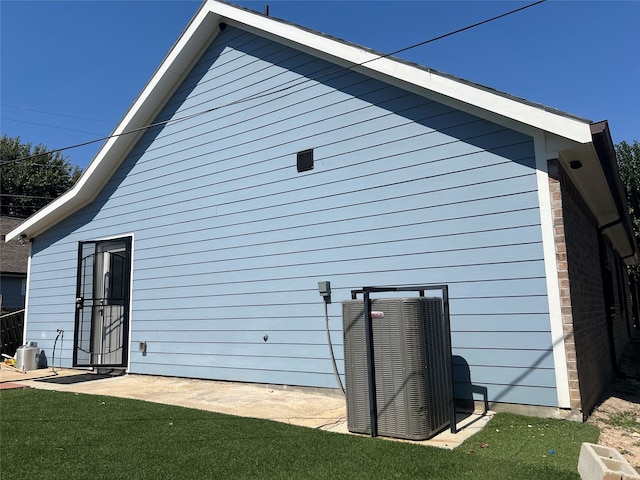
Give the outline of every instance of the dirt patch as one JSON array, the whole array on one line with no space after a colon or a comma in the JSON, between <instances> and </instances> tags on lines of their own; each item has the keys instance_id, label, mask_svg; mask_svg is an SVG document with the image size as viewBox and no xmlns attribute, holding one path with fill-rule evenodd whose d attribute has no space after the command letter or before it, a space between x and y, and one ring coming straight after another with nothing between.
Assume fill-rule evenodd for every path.
<instances>
[{"instance_id":1,"label":"dirt patch","mask_svg":"<svg viewBox=\"0 0 640 480\"><path fill-rule=\"evenodd\" d=\"M615 449L622 454L635 469L640 472L640 381L633 379L616 379L603 397L603 401L598 406L586 422L597 426L601 431L598 443Z\"/></svg>"}]
</instances>

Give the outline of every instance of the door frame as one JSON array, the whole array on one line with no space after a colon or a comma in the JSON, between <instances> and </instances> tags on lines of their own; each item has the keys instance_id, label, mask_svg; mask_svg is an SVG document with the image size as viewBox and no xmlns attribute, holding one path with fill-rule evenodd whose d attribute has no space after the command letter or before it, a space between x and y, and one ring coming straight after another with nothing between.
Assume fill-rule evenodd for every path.
<instances>
[{"instance_id":1,"label":"door frame","mask_svg":"<svg viewBox=\"0 0 640 480\"><path fill-rule=\"evenodd\" d=\"M132 285L133 247L133 235L128 235L104 239L79 242L78 247L74 332L73 367L80 367L122 369L128 368L129 360L129 349ZM97 332L97 328L104 326L101 319L99 324L96 316L98 311L103 315L105 306L109 306L109 302L112 298L104 299L102 294L94 292L100 284L104 287L102 279L98 280L97 275L104 270L105 257L101 256L108 252L108 246L123 245L125 254L122 291L123 296L117 305L122 306L122 322L119 328L120 334L119 348L122 352L119 362L112 363L104 362L101 357L96 357L94 342ZM84 299L87 278L91 283L90 288L91 298ZM90 256L95 259L90 264L91 273L86 272L85 260ZM88 360L79 357L81 350ZM88 350L82 348L88 341L89 345ZM83 335L89 339L82 339ZM106 341L103 335L102 342Z\"/></svg>"}]
</instances>

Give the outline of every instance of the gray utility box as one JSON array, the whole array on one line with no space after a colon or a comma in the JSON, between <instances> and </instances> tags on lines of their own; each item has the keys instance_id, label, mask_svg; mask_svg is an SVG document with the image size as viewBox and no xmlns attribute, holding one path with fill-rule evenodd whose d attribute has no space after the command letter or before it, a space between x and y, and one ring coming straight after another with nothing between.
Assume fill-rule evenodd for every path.
<instances>
[{"instance_id":1,"label":"gray utility box","mask_svg":"<svg viewBox=\"0 0 640 480\"><path fill-rule=\"evenodd\" d=\"M438 298L415 297L409 298L371 299L377 421L378 435L415 440L426 440L450 425L450 411L451 353L449 345L449 335L444 318L442 300ZM353 433L371 434L371 428L364 309L364 300L349 300L342 303L344 335L347 412L347 429Z\"/></svg>"},{"instance_id":2,"label":"gray utility box","mask_svg":"<svg viewBox=\"0 0 640 480\"><path fill-rule=\"evenodd\" d=\"M29 345L29 344L18 347L15 355L16 367L21 370L26 371L34 370L38 369L39 361L39 352L36 342L35 346Z\"/></svg>"}]
</instances>

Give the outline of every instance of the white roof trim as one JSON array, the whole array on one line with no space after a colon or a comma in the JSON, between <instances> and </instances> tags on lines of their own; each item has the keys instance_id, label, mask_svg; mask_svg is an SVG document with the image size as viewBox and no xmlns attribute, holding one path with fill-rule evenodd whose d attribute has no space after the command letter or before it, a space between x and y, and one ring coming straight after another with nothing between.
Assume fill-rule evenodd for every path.
<instances>
[{"instance_id":1,"label":"white roof trim","mask_svg":"<svg viewBox=\"0 0 640 480\"><path fill-rule=\"evenodd\" d=\"M495 91L491 91L442 74L400 61L391 57L382 57L374 52L315 33L294 25L285 23L262 15L210 0L216 11L230 23L239 26L243 25L262 32L270 32L270 36L285 39L307 50L312 50L323 56L328 56L357 65L354 69L366 74L372 71L393 79L402 81L482 109L555 134L580 143L591 143L590 121L576 118L559 111L551 111L524 101L520 101Z\"/></svg>"},{"instance_id":2,"label":"white roof trim","mask_svg":"<svg viewBox=\"0 0 640 480\"><path fill-rule=\"evenodd\" d=\"M505 119L542 130L581 144L592 142L590 122L558 111L551 111L540 106L414 65L388 57L381 58L373 52L249 10L212 0L206 0L158 68L140 94L74 187L28 219L6 236L7 241L22 235L33 238L92 201L115 171L142 133L123 134L143 127L151 122L160 109L219 31L219 23L224 22L250 30L342 65L355 65L354 70L383 79L388 82L404 84L417 93L434 94Z\"/></svg>"}]
</instances>

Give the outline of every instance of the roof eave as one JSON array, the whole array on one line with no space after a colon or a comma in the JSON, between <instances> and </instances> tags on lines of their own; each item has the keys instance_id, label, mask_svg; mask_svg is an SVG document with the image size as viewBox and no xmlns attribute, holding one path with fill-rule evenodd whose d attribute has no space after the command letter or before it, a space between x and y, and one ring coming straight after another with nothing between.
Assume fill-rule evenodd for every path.
<instances>
[{"instance_id":1,"label":"roof eave","mask_svg":"<svg viewBox=\"0 0 640 480\"><path fill-rule=\"evenodd\" d=\"M298 26L254 12L211 0L226 23L292 46L299 50L304 51L372 77L397 85L423 95L435 97L446 103L453 99L457 107L464 106L519 122L523 124L549 132L578 143L589 143L591 139L589 128L591 121L558 110L552 109L458 78L356 45L332 38Z\"/></svg>"},{"instance_id":2,"label":"roof eave","mask_svg":"<svg viewBox=\"0 0 640 480\"><path fill-rule=\"evenodd\" d=\"M392 57L381 57L379 53L316 33L298 26L242 8L214 0L206 0L195 15L128 111L75 186L68 192L35 214L7 235L7 240L23 235L33 238L92 201L100 191L142 134L145 126L152 121L204 50L219 32L219 24L223 22L249 30L325 59L414 92L484 116L491 120L499 120L528 129L535 128L582 145L591 143L590 121L550 109L422 67Z\"/></svg>"},{"instance_id":3,"label":"roof eave","mask_svg":"<svg viewBox=\"0 0 640 480\"><path fill-rule=\"evenodd\" d=\"M613 198L617 213L617 219L611 222L609 227L603 229L608 235L613 243L618 245L617 250L627 265L637 265L639 260L638 246L636 242L626 196L625 188L622 183L618 167L615 149L607 120L593 123L591 127L594 148L606 180L607 186Z\"/></svg>"},{"instance_id":4,"label":"roof eave","mask_svg":"<svg viewBox=\"0 0 640 480\"><path fill-rule=\"evenodd\" d=\"M558 150L557 157L549 157L559 159L564 169L595 219L600 232L609 238L614 248L627 265L638 264L638 249L633 232L632 225L628 212L625 192L618 173L615 150L606 121L589 124L592 135L592 142L586 145L568 144Z\"/></svg>"},{"instance_id":5,"label":"roof eave","mask_svg":"<svg viewBox=\"0 0 640 480\"><path fill-rule=\"evenodd\" d=\"M129 152L165 103L178 86L207 46L219 32L220 17L205 8L207 1L200 8L127 112L98 152L74 187L27 219L20 225L6 235L6 242L21 236L25 238L34 238L65 218L93 201Z\"/></svg>"}]
</instances>

